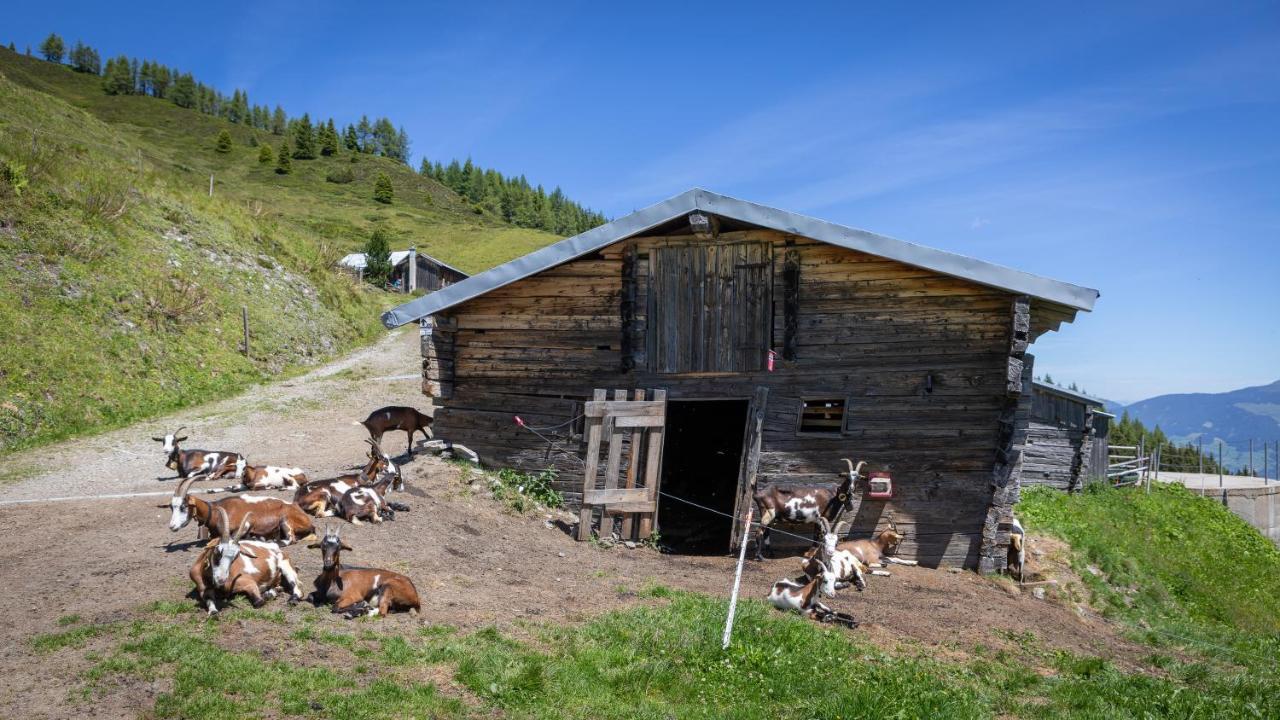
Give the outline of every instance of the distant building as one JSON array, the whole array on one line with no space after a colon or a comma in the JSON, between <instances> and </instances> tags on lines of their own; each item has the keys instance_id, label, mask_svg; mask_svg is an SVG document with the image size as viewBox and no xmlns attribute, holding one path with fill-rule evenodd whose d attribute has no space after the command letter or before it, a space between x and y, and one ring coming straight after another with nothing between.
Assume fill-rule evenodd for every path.
<instances>
[{"instance_id":1,"label":"distant building","mask_svg":"<svg viewBox=\"0 0 1280 720\"><path fill-rule=\"evenodd\" d=\"M433 292L468 277L468 274L424 253L417 252L415 247L406 250L391 252L390 257L392 273L388 281L389 286L402 292L412 292L417 289ZM367 263L365 253L350 253L338 261L340 265L362 277Z\"/></svg>"},{"instance_id":2,"label":"distant building","mask_svg":"<svg viewBox=\"0 0 1280 720\"><path fill-rule=\"evenodd\" d=\"M1068 491L1076 491L1090 478L1107 476L1110 420L1115 416L1105 411L1103 400L1057 386L1036 381L1033 385L1032 407L1021 477L1022 485L1044 485Z\"/></svg>"}]
</instances>

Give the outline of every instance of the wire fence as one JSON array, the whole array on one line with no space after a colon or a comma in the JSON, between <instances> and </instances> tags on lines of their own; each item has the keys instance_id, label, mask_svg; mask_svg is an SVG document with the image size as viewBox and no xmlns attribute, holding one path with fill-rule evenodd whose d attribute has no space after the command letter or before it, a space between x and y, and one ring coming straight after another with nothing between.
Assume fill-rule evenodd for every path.
<instances>
[{"instance_id":1,"label":"wire fence","mask_svg":"<svg viewBox=\"0 0 1280 720\"><path fill-rule=\"evenodd\" d=\"M1143 439L1136 445L1110 445L1109 450L1107 477L1114 485L1147 485L1161 481L1161 472L1166 474L1165 481L1193 485L1197 479L1202 486L1216 478L1220 487L1225 487L1227 477L1238 483L1240 478L1255 478L1262 487L1280 481L1280 440L1249 439L1246 450L1234 445L1229 446L1219 440L1206 447L1201 439L1182 443L1163 441L1148 445Z\"/></svg>"}]
</instances>

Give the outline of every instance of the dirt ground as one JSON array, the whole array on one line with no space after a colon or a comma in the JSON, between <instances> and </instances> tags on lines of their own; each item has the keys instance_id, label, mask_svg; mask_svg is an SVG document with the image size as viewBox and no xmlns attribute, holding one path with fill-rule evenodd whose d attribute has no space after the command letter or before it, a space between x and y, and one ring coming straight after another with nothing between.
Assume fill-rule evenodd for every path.
<instances>
[{"instance_id":1,"label":"dirt ground","mask_svg":"<svg viewBox=\"0 0 1280 720\"><path fill-rule=\"evenodd\" d=\"M407 331L306 376L168 418L81 441L71 441L10 457L0 465L0 473L27 477L0 489L0 611L9 621L0 625L0 717L66 717L83 715L84 706L66 706L67 689L77 684L84 652L34 653L28 641L36 634L58 631L57 618L75 613L89 623L146 617L145 605L155 600L183 601L190 587L185 575L194 558L195 527L169 532L163 494L109 499L43 501L39 498L171 491L175 485L152 436L186 423L193 446L246 452L251 461L303 466L313 478L352 468L364 458L363 429L349 424L378 406L395 403L427 404L418 391L416 333ZM512 629L524 621L573 623L601 612L644 601L634 593L651 584L727 596L732 580L733 558L662 555L650 549L603 548L575 541L543 514L514 515L480 488L462 483L460 468L421 452L404 465L410 511L385 524L345 527L343 535L354 548L343 560L395 569L411 575L424 599L421 616L398 615L381 621L381 631L408 630L422 623L454 625L468 630L492 624ZM1033 635L1045 646L1098 655L1134 665L1145 651L1120 638L1118 629L1071 602L1041 600L970 573L895 566L892 578L871 578L867 592L845 591L830 604L864 621L858 633L889 648L904 643L937 654L965 654L975 646L1013 647L1010 637ZM797 574L795 557L748 564L743 579L743 595L761 598L775 580ZM307 589L320 568L319 552L297 547L288 550ZM96 704L91 710L103 717L134 717L138 705ZM393 433L384 441L391 453L404 451L404 434ZM246 633L245 644L274 644L280 639ZM155 688L139 688L133 701L146 703ZM300 614L277 599L267 607ZM347 621L327 614L322 622L341 626Z\"/></svg>"}]
</instances>

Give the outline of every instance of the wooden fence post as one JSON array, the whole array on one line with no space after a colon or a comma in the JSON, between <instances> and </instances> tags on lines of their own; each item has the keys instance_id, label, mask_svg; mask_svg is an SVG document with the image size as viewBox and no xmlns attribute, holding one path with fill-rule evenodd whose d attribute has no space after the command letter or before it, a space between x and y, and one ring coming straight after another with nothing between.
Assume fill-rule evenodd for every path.
<instances>
[{"instance_id":1,"label":"wooden fence post","mask_svg":"<svg viewBox=\"0 0 1280 720\"><path fill-rule=\"evenodd\" d=\"M247 306L242 306L242 318L243 340L243 352L246 357L250 357L250 339L249 324Z\"/></svg>"}]
</instances>

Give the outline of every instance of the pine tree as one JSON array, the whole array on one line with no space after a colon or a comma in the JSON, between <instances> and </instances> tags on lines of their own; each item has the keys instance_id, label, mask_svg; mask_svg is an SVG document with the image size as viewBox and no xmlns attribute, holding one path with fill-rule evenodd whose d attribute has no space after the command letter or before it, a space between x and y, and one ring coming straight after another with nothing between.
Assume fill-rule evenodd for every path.
<instances>
[{"instance_id":1,"label":"pine tree","mask_svg":"<svg viewBox=\"0 0 1280 720\"><path fill-rule=\"evenodd\" d=\"M11 41L8 46L9 51L15 53L17 52L15 44Z\"/></svg>"},{"instance_id":2,"label":"pine tree","mask_svg":"<svg viewBox=\"0 0 1280 720\"><path fill-rule=\"evenodd\" d=\"M259 164L266 164L271 162L274 158L270 145L266 143L263 143L259 146L258 159Z\"/></svg>"},{"instance_id":3,"label":"pine tree","mask_svg":"<svg viewBox=\"0 0 1280 720\"><path fill-rule=\"evenodd\" d=\"M338 153L340 141L332 118L330 118L326 124L322 126L320 143L321 147L321 154L325 156L333 156Z\"/></svg>"},{"instance_id":4,"label":"pine tree","mask_svg":"<svg viewBox=\"0 0 1280 720\"><path fill-rule=\"evenodd\" d=\"M354 152L358 152L360 148L360 144L355 127L348 124L344 130L343 139L343 143L347 150Z\"/></svg>"},{"instance_id":5,"label":"pine tree","mask_svg":"<svg viewBox=\"0 0 1280 720\"><path fill-rule=\"evenodd\" d=\"M281 106L277 105L274 110L272 115L270 127L272 134L279 135L284 135L287 124L287 117L285 111Z\"/></svg>"},{"instance_id":6,"label":"pine tree","mask_svg":"<svg viewBox=\"0 0 1280 720\"><path fill-rule=\"evenodd\" d=\"M292 154L289 142L286 138L281 144L277 153L277 162L275 170L276 174L290 174L292 170L290 155Z\"/></svg>"},{"instance_id":7,"label":"pine tree","mask_svg":"<svg viewBox=\"0 0 1280 720\"><path fill-rule=\"evenodd\" d=\"M376 149L376 145L374 141L373 129L367 116L363 116L356 127L356 132L359 152L369 154L374 153Z\"/></svg>"},{"instance_id":8,"label":"pine tree","mask_svg":"<svg viewBox=\"0 0 1280 720\"><path fill-rule=\"evenodd\" d=\"M364 247L365 261L364 278L379 287L384 287L392 271L390 260L390 239L387 231L380 227L375 229Z\"/></svg>"},{"instance_id":9,"label":"pine tree","mask_svg":"<svg viewBox=\"0 0 1280 720\"><path fill-rule=\"evenodd\" d=\"M317 156L314 131L308 114L304 114L295 124L293 133L294 147L293 157L297 159L313 159Z\"/></svg>"},{"instance_id":10,"label":"pine tree","mask_svg":"<svg viewBox=\"0 0 1280 720\"><path fill-rule=\"evenodd\" d=\"M46 60L55 63L61 63L66 50L64 40L55 33L51 33L40 46L40 51Z\"/></svg>"},{"instance_id":11,"label":"pine tree","mask_svg":"<svg viewBox=\"0 0 1280 720\"><path fill-rule=\"evenodd\" d=\"M229 153L232 148L232 137L228 130L224 128L218 133L215 145L215 150L220 153Z\"/></svg>"},{"instance_id":12,"label":"pine tree","mask_svg":"<svg viewBox=\"0 0 1280 720\"><path fill-rule=\"evenodd\" d=\"M110 95L123 95L132 93L134 87L128 58L122 55L108 60L103 80L104 91Z\"/></svg>"},{"instance_id":13,"label":"pine tree","mask_svg":"<svg viewBox=\"0 0 1280 720\"><path fill-rule=\"evenodd\" d=\"M384 173L379 173L375 180L373 198L378 202L385 204L389 204L393 201L394 190L390 178Z\"/></svg>"},{"instance_id":14,"label":"pine tree","mask_svg":"<svg viewBox=\"0 0 1280 720\"><path fill-rule=\"evenodd\" d=\"M70 53L70 63L75 71L83 73L99 74L101 71L101 62L97 51L78 40Z\"/></svg>"},{"instance_id":15,"label":"pine tree","mask_svg":"<svg viewBox=\"0 0 1280 720\"><path fill-rule=\"evenodd\" d=\"M172 89L168 92L168 97L177 107L188 108L196 108L198 103L197 86L190 72L176 76ZM110 75L110 69L107 74Z\"/></svg>"}]
</instances>

